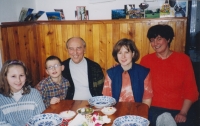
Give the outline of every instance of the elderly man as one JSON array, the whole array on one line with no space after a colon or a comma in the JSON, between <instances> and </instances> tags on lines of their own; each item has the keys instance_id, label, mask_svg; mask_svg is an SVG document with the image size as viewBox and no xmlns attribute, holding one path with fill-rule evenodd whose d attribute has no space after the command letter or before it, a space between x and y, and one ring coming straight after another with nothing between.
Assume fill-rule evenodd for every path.
<instances>
[{"instance_id":1,"label":"elderly man","mask_svg":"<svg viewBox=\"0 0 200 126\"><path fill-rule=\"evenodd\" d=\"M63 77L64 77L69 80L70 86L68 89L68 93L67 94L66 99L81 100L87 100L92 97L94 96L98 96L102 95L102 92L104 80L104 75L102 70L99 64L85 57L84 58L84 54L86 49L86 44L84 40L82 38L78 37L73 37L69 39L68 39L66 43L66 45L70 58L66 60L62 63L65 67L65 68L62 73Z\"/></svg>"}]
</instances>

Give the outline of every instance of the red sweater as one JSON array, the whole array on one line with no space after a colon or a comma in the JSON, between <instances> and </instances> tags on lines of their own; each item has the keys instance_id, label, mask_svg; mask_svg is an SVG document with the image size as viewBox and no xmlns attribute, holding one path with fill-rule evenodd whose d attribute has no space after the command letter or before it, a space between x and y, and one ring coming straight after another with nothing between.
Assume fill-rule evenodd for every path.
<instances>
[{"instance_id":1,"label":"red sweater","mask_svg":"<svg viewBox=\"0 0 200 126\"><path fill-rule=\"evenodd\" d=\"M194 74L192 64L189 57L182 53L174 52L166 59L162 60L162 59L157 57L155 52L151 54L144 56L141 60L141 65L148 67L150 69L152 77L152 87L153 91L152 106L160 107L170 109L180 110L182 107L184 99L188 99L192 101L193 102L197 100L198 98L199 93L198 92Z\"/></svg>"}]
</instances>

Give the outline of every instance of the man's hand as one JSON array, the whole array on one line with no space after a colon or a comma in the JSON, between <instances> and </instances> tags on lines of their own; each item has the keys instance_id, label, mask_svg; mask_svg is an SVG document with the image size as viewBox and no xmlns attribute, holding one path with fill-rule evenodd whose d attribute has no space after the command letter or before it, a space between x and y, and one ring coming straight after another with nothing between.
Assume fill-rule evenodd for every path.
<instances>
[{"instance_id":1,"label":"man's hand","mask_svg":"<svg viewBox=\"0 0 200 126\"><path fill-rule=\"evenodd\" d=\"M60 102L60 98L54 97L53 97L50 102L50 104L55 104Z\"/></svg>"}]
</instances>

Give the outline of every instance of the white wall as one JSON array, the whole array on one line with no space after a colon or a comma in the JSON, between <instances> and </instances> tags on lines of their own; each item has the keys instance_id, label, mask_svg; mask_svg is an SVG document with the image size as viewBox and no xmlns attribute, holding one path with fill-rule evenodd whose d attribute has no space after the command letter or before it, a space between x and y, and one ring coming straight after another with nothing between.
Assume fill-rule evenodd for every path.
<instances>
[{"instance_id":1,"label":"white wall","mask_svg":"<svg viewBox=\"0 0 200 126\"><path fill-rule=\"evenodd\" d=\"M19 15L22 7L32 8L35 10L32 12L38 12L36 11L42 10L46 12L50 12L55 10L53 9L63 9L65 15L65 19L68 20L75 20L75 14L76 6L86 6L86 9L89 10L89 19L92 20L96 20L111 19L111 10L114 9L123 9L125 4L135 4L137 9L140 6L138 5L144 1L145 0L0 0L0 23L3 22L9 22L18 21ZM153 6L158 5L158 0L153 0L156 2L148 2L149 6ZM38 19L41 20L47 20L46 14L44 14ZM90 2L93 1L111 1L109 2L91 3Z\"/></svg>"},{"instance_id":2,"label":"white wall","mask_svg":"<svg viewBox=\"0 0 200 126\"><path fill-rule=\"evenodd\" d=\"M9 22L18 21L19 15L22 8L22 7L35 8L36 8L35 0L0 0L0 25L2 21L3 22Z\"/></svg>"}]
</instances>

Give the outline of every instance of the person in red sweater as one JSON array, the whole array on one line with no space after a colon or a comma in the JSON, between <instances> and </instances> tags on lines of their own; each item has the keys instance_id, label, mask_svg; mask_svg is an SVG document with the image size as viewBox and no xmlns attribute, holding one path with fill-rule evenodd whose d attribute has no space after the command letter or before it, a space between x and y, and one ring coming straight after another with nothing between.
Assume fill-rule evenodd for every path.
<instances>
[{"instance_id":1,"label":"person in red sweater","mask_svg":"<svg viewBox=\"0 0 200 126\"><path fill-rule=\"evenodd\" d=\"M199 92L198 92L191 60L186 54L170 50L170 44L173 40L174 34L172 27L168 25L156 25L151 27L148 31L147 36L150 41L151 46L155 51L154 53L146 55L147 56L142 57L140 64L150 69L152 77L152 87L154 94L151 106L149 110L149 119L152 126L156 126L157 117L165 112L170 113L174 120L178 126L193 126L189 124L191 116L190 117L188 112L193 102L195 102L198 98Z\"/></svg>"}]
</instances>

